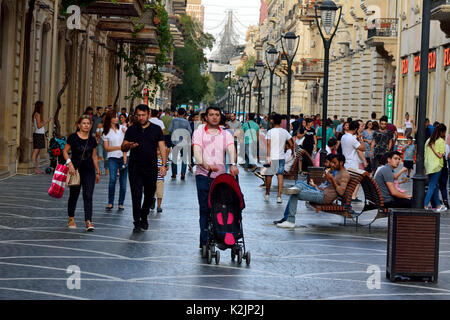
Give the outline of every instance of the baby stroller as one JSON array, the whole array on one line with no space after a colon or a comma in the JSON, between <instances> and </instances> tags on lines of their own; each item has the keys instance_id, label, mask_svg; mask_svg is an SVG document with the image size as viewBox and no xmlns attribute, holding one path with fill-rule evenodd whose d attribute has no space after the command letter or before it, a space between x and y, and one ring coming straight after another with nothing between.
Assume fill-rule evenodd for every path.
<instances>
[{"instance_id":1,"label":"baby stroller","mask_svg":"<svg viewBox=\"0 0 450 320\"><path fill-rule=\"evenodd\" d=\"M208 234L208 244L202 248L203 257L207 257L208 264L211 264L213 256L215 259L215 263L219 265L220 257L220 251L216 250L216 247L221 250L231 249L231 258L233 262L237 256L237 263L241 265L243 257L249 266L251 259L250 252L246 251L242 223L242 211L245 207L244 198L237 180L231 174L222 174L213 180L209 193L208 204L210 211L207 222Z\"/></svg>"},{"instance_id":2,"label":"baby stroller","mask_svg":"<svg viewBox=\"0 0 450 320\"><path fill-rule=\"evenodd\" d=\"M63 156L63 151L66 143L66 139L67 138L63 137L60 138L56 137L55 129L53 132L53 136L49 141L48 146L49 144L48 151L50 158L50 164L48 168L46 169L46 173L49 174L53 172L58 164L62 164L66 162Z\"/></svg>"}]
</instances>

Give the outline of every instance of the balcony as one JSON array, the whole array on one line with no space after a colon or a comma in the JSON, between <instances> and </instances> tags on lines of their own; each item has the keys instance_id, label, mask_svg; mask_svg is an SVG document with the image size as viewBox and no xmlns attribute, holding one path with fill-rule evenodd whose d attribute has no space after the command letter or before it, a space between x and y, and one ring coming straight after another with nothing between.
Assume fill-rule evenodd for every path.
<instances>
[{"instance_id":1,"label":"balcony","mask_svg":"<svg viewBox=\"0 0 450 320\"><path fill-rule=\"evenodd\" d=\"M108 35L109 38L115 41L127 43L140 44L147 44L152 45L159 46L158 42L158 38L156 28L157 27L146 25L143 29L136 33L135 37L132 32L115 31L111 31Z\"/></svg>"},{"instance_id":2,"label":"balcony","mask_svg":"<svg viewBox=\"0 0 450 320\"><path fill-rule=\"evenodd\" d=\"M186 14L186 10L187 2L186 0L173 0L173 10L174 14L179 15L184 15Z\"/></svg>"},{"instance_id":3,"label":"balcony","mask_svg":"<svg viewBox=\"0 0 450 320\"><path fill-rule=\"evenodd\" d=\"M309 1L304 1L304 3L301 7L301 11L299 19L302 23L309 24L315 21L315 5L319 5L324 1L318 0L307 0Z\"/></svg>"},{"instance_id":4,"label":"balcony","mask_svg":"<svg viewBox=\"0 0 450 320\"><path fill-rule=\"evenodd\" d=\"M366 42L369 46L376 47L378 52L384 57L393 61L397 60L397 48L398 26L398 18L382 18L380 19L374 19L372 22L372 26L367 28L367 40Z\"/></svg>"},{"instance_id":5,"label":"balcony","mask_svg":"<svg viewBox=\"0 0 450 320\"><path fill-rule=\"evenodd\" d=\"M323 78L324 74L324 61L321 59L302 59L302 61L300 65L296 68L295 77L296 79L301 81L316 80L319 78Z\"/></svg>"},{"instance_id":6,"label":"balcony","mask_svg":"<svg viewBox=\"0 0 450 320\"><path fill-rule=\"evenodd\" d=\"M446 35L449 39L450 37L450 0L431 0L431 19L434 20L439 20L441 29Z\"/></svg>"},{"instance_id":7,"label":"balcony","mask_svg":"<svg viewBox=\"0 0 450 320\"><path fill-rule=\"evenodd\" d=\"M97 26L98 29L104 31L112 31L125 32L132 33L134 29L134 24L130 19L112 18L100 18L98 23Z\"/></svg>"},{"instance_id":8,"label":"balcony","mask_svg":"<svg viewBox=\"0 0 450 320\"><path fill-rule=\"evenodd\" d=\"M119 16L138 17L142 15L144 3L144 0L117 0L113 2L109 1L97 1L84 8L81 9L82 13L89 14L96 14L104 16Z\"/></svg>"}]
</instances>

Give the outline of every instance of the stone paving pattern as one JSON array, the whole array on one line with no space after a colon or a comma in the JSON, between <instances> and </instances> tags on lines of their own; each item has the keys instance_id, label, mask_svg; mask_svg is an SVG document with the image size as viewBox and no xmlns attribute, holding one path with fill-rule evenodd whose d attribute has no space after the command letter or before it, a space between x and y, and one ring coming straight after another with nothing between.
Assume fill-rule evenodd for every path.
<instances>
[{"instance_id":1,"label":"stone paving pattern","mask_svg":"<svg viewBox=\"0 0 450 320\"><path fill-rule=\"evenodd\" d=\"M282 216L288 197L283 195L283 204L276 204L276 194L272 192L269 204L263 201L263 189L258 187L262 180L241 169L240 183L247 206L243 213L243 222L246 245L252 256L251 266L231 261L230 250L222 251L220 265L209 264L202 258L198 246L199 229L198 222L198 207L194 176L188 173L185 181L170 179L170 171L166 180L162 214L151 212L149 231L139 234L132 234L131 197L128 189L125 205L126 209L122 214L115 208L110 214L104 211L107 202L108 178L103 176L94 193L94 216L95 232L87 233L84 229L84 216L81 196L76 211L77 230L66 229L68 190L62 199L52 199L46 194L52 180L50 175L16 176L0 182L0 299L206 299L255 299L259 300L324 299L450 299L450 255L449 216L444 212L441 217L439 280L436 284L424 282L391 282L385 278L387 219L377 220L371 227L358 227L350 220L345 227L341 217L325 213L317 214L299 201L296 228L290 230L277 228L272 222ZM81 269L81 288L69 290L67 284L67 268L74 265ZM370 290L366 280L372 275L366 271L373 264L381 269L381 288Z\"/></svg>"}]
</instances>

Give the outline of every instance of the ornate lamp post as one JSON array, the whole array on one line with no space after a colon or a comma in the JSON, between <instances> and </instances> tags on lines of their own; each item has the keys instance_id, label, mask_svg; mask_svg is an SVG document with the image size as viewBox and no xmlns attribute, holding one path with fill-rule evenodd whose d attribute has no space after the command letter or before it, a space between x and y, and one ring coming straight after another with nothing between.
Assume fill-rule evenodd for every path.
<instances>
[{"instance_id":1,"label":"ornate lamp post","mask_svg":"<svg viewBox=\"0 0 450 320\"><path fill-rule=\"evenodd\" d=\"M253 82L255 78L256 74L256 69L252 68L251 67L248 71L248 75L247 80L249 88L249 103L248 114L252 113L251 112L252 93L252 88Z\"/></svg>"},{"instance_id":2,"label":"ornate lamp post","mask_svg":"<svg viewBox=\"0 0 450 320\"><path fill-rule=\"evenodd\" d=\"M264 76L265 70L265 65L260 61L259 61L255 63L256 74L256 78L258 82L258 94L257 115L257 119L258 125L260 122L260 115L261 95L261 83Z\"/></svg>"},{"instance_id":3,"label":"ornate lamp post","mask_svg":"<svg viewBox=\"0 0 450 320\"><path fill-rule=\"evenodd\" d=\"M272 110L272 106L273 86L273 80L274 72L278 63L279 52L273 47L271 47L266 53L266 64L268 69L270 73L270 81L269 102L269 118L270 118Z\"/></svg>"},{"instance_id":4,"label":"ornate lamp post","mask_svg":"<svg viewBox=\"0 0 450 320\"><path fill-rule=\"evenodd\" d=\"M239 88L239 94L238 111L238 120L239 120L241 109L241 98L242 90L244 87L244 80L241 78L240 77L237 83L237 84Z\"/></svg>"},{"instance_id":5,"label":"ornate lamp post","mask_svg":"<svg viewBox=\"0 0 450 320\"><path fill-rule=\"evenodd\" d=\"M249 77L248 75L244 75L243 78L244 97L243 108L243 122L245 122L245 111L246 101L247 89L249 82Z\"/></svg>"},{"instance_id":6,"label":"ornate lamp post","mask_svg":"<svg viewBox=\"0 0 450 320\"><path fill-rule=\"evenodd\" d=\"M287 130L289 131L290 118L291 98L291 93L292 65L299 46L300 41L300 36L295 35L295 33L291 32L287 32L281 39L282 49L283 47L283 53L287 62L288 66L287 99Z\"/></svg>"},{"instance_id":7,"label":"ornate lamp post","mask_svg":"<svg viewBox=\"0 0 450 320\"><path fill-rule=\"evenodd\" d=\"M327 154L326 149L326 135L327 129L326 125L327 113L328 91L329 63L329 52L332 40L336 33L340 20L342 12L342 6L337 6L332 0L325 0L320 6L316 5L315 8L315 19L321 36L323 40L325 52L324 65L323 103L322 126L322 147L320 153L320 165L324 167L325 159ZM336 14L339 9L339 15L336 25ZM323 31L321 27L320 20L322 23Z\"/></svg>"}]
</instances>

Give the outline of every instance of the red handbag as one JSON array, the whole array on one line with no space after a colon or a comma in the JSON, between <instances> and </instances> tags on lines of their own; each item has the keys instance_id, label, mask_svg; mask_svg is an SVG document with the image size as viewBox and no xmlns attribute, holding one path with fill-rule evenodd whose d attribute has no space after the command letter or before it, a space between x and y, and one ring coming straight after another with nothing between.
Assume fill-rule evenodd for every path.
<instances>
[{"instance_id":1,"label":"red handbag","mask_svg":"<svg viewBox=\"0 0 450 320\"><path fill-rule=\"evenodd\" d=\"M49 196L56 198L60 198L63 196L67 179L68 170L69 170L68 166L60 164L58 164L55 170L53 177L51 186L48 191Z\"/></svg>"}]
</instances>

